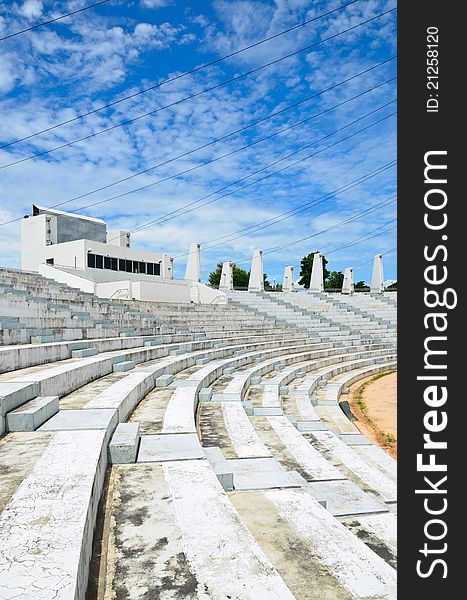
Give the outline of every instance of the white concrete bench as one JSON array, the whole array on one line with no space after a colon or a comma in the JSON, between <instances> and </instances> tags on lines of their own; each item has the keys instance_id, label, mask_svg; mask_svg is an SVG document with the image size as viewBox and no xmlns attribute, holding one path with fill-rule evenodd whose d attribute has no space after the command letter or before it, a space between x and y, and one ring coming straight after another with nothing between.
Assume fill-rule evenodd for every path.
<instances>
[{"instance_id":1,"label":"white concrete bench","mask_svg":"<svg viewBox=\"0 0 467 600\"><path fill-rule=\"evenodd\" d=\"M2 583L2 597L9 598L19 597L28 598L33 594L34 600L67 600L71 598L83 600L86 592L91 554L94 525L107 463L107 454L104 431L56 432L31 471L19 486L0 516L0 579Z\"/></svg>"}]
</instances>

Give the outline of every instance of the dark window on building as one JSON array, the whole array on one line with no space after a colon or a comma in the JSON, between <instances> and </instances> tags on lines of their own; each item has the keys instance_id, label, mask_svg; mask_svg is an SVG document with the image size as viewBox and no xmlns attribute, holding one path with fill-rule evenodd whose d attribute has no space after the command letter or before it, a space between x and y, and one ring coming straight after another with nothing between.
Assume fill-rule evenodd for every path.
<instances>
[{"instance_id":1,"label":"dark window on building","mask_svg":"<svg viewBox=\"0 0 467 600\"><path fill-rule=\"evenodd\" d=\"M160 264L156 263L154 265L154 275L160 276Z\"/></svg>"},{"instance_id":2,"label":"dark window on building","mask_svg":"<svg viewBox=\"0 0 467 600\"><path fill-rule=\"evenodd\" d=\"M138 273L139 271L139 262L137 261L133 261L133 273Z\"/></svg>"},{"instance_id":3,"label":"dark window on building","mask_svg":"<svg viewBox=\"0 0 467 600\"><path fill-rule=\"evenodd\" d=\"M139 273L146 273L146 263L144 262L139 262Z\"/></svg>"},{"instance_id":4,"label":"dark window on building","mask_svg":"<svg viewBox=\"0 0 467 600\"><path fill-rule=\"evenodd\" d=\"M103 269L103 258L105 258L101 255L95 255L96 263L96 268Z\"/></svg>"},{"instance_id":5,"label":"dark window on building","mask_svg":"<svg viewBox=\"0 0 467 600\"><path fill-rule=\"evenodd\" d=\"M132 261L130 260L126 260L126 272L132 272Z\"/></svg>"},{"instance_id":6,"label":"dark window on building","mask_svg":"<svg viewBox=\"0 0 467 600\"><path fill-rule=\"evenodd\" d=\"M125 259L119 259L119 266L118 270L121 271L126 271L126 263Z\"/></svg>"},{"instance_id":7,"label":"dark window on building","mask_svg":"<svg viewBox=\"0 0 467 600\"><path fill-rule=\"evenodd\" d=\"M118 269L118 259L116 258L111 258L111 270L117 271Z\"/></svg>"},{"instance_id":8,"label":"dark window on building","mask_svg":"<svg viewBox=\"0 0 467 600\"><path fill-rule=\"evenodd\" d=\"M88 257L87 261L88 267L95 268L96 264L96 255L91 253L88 253Z\"/></svg>"},{"instance_id":9,"label":"dark window on building","mask_svg":"<svg viewBox=\"0 0 467 600\"><path fill-rule=\"evenodd\" d=\"M104 256L104 269L111 269L111 258L106 256L105 258Z\"/></svg>"},{"instance_id":10,"label":"dark window on building","mask_svg":"<svg viewBox=\"0 0 467 600\"><path fill-rule=\"evenodd\" d=\"M152 263L147 263L147 274L152 275L154 274L154 264Z\"/></svg>"},{"instance_id":11,"label":"dark window on building","mask_svg":"<svg viewBox=\"0 0 467 600\"><path fill-rule=\"evenodd\" d=\"M54 258L48 258L50 259L46 259L46 264L53 265L54 263Z\"/></svg>"}]
</instances>

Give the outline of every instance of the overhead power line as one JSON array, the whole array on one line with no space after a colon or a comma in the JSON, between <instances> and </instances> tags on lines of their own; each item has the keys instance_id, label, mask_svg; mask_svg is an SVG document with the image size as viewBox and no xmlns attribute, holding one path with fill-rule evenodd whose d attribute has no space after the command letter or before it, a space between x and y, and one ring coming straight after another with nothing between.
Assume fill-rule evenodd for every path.
<instances>
[{"instance_id":1,"label":"overhead power line","mask_svg":"<svg viewBox=\"0 0 467 600\"><path fill-rule=\"evenodd\" d=\"M284 245L264 250L263 252L263 256L272 253L290 246L310 238L311 236L307 236L307 237L292 241ZM351 241L348 245L353 245L371 237L377 237L373 235L366 235L363 237L358 237ZM383 227L391 223L397 219L392 219L381 226L368 233L371 234L379 230ZM249 261L251 260L251 257L243 259L236 261L232 261L237 264ZM387 230L376 235L380 235L395 228L395 226ZM323 254L330 254L330 252L323 252Z\"/></svg>"},{"instance_id":2,"label":"overhead power line","mask_svg":"<svg viewBox=\"0 0 467 600\"><path fill-rule=\"evenodd\" d=\"M315 21L330 15L360 1L361 0L353 0L331 10L321 14L275 34L223 56L219 58L167 79L148 87L101 106L49 127L18 139L5 145L0 147L1 149L53 130L91 115L153 90L214 65L226 60L246 51Z\"/></svg>"},{"instance_id":3,"label":"overhead power line","mask_svg":"<svg viewBox=\"0 0 467 600\"><path fill-rule=\"evenodd\" d=\"M118 199L159 184L169 180L175 179L181 175L191 172L225 157L226 155L223 156L190 168L183 171L164 178L157 181L103 200L95 202L77 210L82 210L113 200ZM396 112L393 112L388 115L340 140L329 145L307 156L306 158L310 158L327 150L341 143L350 139L356 135L371 128L396 114ZM304 147L300 150L314 145L336 133L343 127ZM296 151L291 154L295 154L299 151ZM296 162L303 162L303 159Z\"/></svg>"},{"instance_id":4,"label":"overhead power line","mask_svg":"<svg viewBox=\"0 0 467 600\"><path fill-rule=\"evenodd\" d=\"M368 264L374 260L374 257L372 257L372 258L356 266L355 268L358 268L367 264ZM383 256L387 255L397 250L397 247L393 247L393 248L381 254ZM390 229L394 229L396 227L394 227Z\"/></svg>"},{"instance_id":5,"label":"overhead power line","mask_svg":"<svg viewBox=\"0 0 467 600\"><path fill-rule=\"evenodd\" d=\"M331 230L353 221L362 216L383 208L387 206L395 201L396 195L394 195L365 210L360 212L345 220L314 233L305 239L309 239L316 237ZM254 224L246 229L253 229L259 225L273 221L270 225L272 225L284 219L275 219L284 215L288 215L286 218L290 217L305 211L309 208L313 207L325 200L321 200L314 203L309 203L304 207L278 215L272 219ZM206 245L221 238L216 238L201 243L201 247L205 250L209 250L225 243L229 243L243 237L248 234L239 235L223 242L211 245L206 248ZM333 197L339 192L335 191L325 195L323 198L326 199ZM175 259L188 256L193 252L188 252L183 254L175 256ZM240 231L225 235L225 238L234 236L235 234L246 230L240 230ZM260 227L249 233L254 233L258 230L263 229Z\"/></svg>"},{"instance_id":6,"label":"overhead power line","mask_svg":"<svg viewBox=\"0 0 467 600\"><path fill-rule=\"evenodd\" d=\"M32 31L41 27L45 26L90 9L109 2L111 0L102 0L92 4L54 18L15 32L0 38L0 41L3 41L27 32Z\"/></svg>"},{"instance_id":7,"label":"overhead power line","mask_svg":"<svg viewBox=\"0 0 467 600\"><path fill-rule=\"evenodd\" d=\"M133 123L149 116L153 116L158 113L164 110L180 104L226 85L244 78L265 68L276 64L286 59L315 47L379 18L396 9L392 9L367 20L313 44L307 46L297 51L288 54L256 68L209 87L156 109L126 120L119 123L57 146L14 161L1 166L0 169L10 167L54 152L93 138L103 134Z\"/></svg>"},{"instance_id":8,"label":"overhead power line","mask_svg":"<svg viewBox=\"0 0 467 600\"><path fill-rule=\"evenodd\" d=\"M343 245L339 246L339 247L325 253L329 255L340 250L350 247L368 239L370 239L392 230L398 226L396 225L388 229L383 231L379 231L391 223L392 223L398 219L394 218L368 233L363 236ZM380 233L373 233L378 231Z\"/></svg>"},{"instance_id":9,"label":"overhead power line","mask_svg":"<svg viewBox=\"0 0 467 600\"><path fill-rule=\"evenodd\" d=\"M130 180L192 154L196 152L244 131L280 114L302 103L322 95L369 72L394 59L396 57L392 57L360 72L304 99L304 100L271 114L232 132L176 156L120 179L94 189L51 206L50 208L56 208L105 190ZM205 165L210 164L256 144L259 141L255 141L240 148L175 175L184 174ZM140 191L157 183L172 179L174 176L169 177L136 189L132 191ZM91 204L85 207L82 207L76 210L81 210L98 204L112 200L121 196L116 196L106 200ZM22 216L0 223L0 227L21 220ZM392 80L388 80L381 84L377 84L374 88L375 89ZM372 91L372 87L367 91Z\"/></svg>"},{"instance_id":10,"label":"overhead power line","mask_svg":"<svg viewBox=\"0 0 467 600\"><path fill-rule=\"evenodd\" d=\"M239 188L211 201L201 204L199 203L249 178L266 170L271 167L313 145L318 142L313 142L294 151L285 157L268 164L229 184L196 200L187 203L176 209L147 222L129 231L135 232L146 228L160 222L165 222L182 214L184 215L196 209L189 209L196 204L199 209L220 199L243 190L292 166L298 164L311 156L308 156L303 159L267 175L253 182ZM284 132L292 129L337 107L350 100L350 99L331 108L293 124L287 127L247 145L249 148L256 144L264 141ZM344 128L378 111L395 102L395 99L367 113L362 117L350 123L343 127ZM234 153L241 150L242 148L231 151ZM81 209L87 208L93 205L89 205ZM369 92L367 91L362 94Z\"/></svg>"}]
</instances>

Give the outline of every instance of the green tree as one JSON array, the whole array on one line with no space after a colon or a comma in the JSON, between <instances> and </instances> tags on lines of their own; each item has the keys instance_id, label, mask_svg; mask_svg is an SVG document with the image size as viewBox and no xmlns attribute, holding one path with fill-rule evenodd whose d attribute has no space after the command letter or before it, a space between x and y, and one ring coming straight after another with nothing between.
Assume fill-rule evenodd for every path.
<instances>
[{"instance_id":1,"label":"green tree","mask_svg":"<svg viewBox=\"0 0 467 600\"><path fill-rule=\"evenodd\" d=\"M361 280L357 282L354 287L358 289L367 287L364 281L362 280Z\"/></svg>"},{"instance_id":2,"label":"green tree","mask_svg":"<svg viewBox=\"0 0 467 600\"><path fill-rule=\"evenodd\" d=\"M310 285L311 275L314 256L315 253L313 252L302 258L301 263L301 268L300 275L301 279L299 280L298 284L303 286L308 289ZM325 281L330 276L330 271L326 269L326 265L328 264L328 260L323 256L323 276Z\"/></svg>"},{"instance_id":3,"label":"green tree","mask_svg":"<svg viewBox=\"0 0 467 600\"><path fill-rule=\"evenodd\" d=\"M324 284L326 288L342 288L342 286L344 278L344 274L340 271L332 271L329 275L327 279L325 280Z\"/></svg>"},{"instance_id":4,"label":"green tree","mask_svg":"<svg viewBox=\"0 0 467 600\"><path fill-rule=\"evenodd\" d=\"M238 267L234 263L233 268L233 284L235 288L247 288L249 279L250 272L245 270ZM222 269L222 263L218 263L215 271L211 272L208 279L209 283L214 287L219 287ZM267 278L268 275L264 274L264 283L265 289L269 289L271 287Z\"/></svg>"},{"instance_id":5,"label":"green tree","mask_svg":"<svg viewBox=\"0 0 467 600\"><path fill-rule=\"evenodd\" d=\"M393 283L386 288L386 289L390 290L389 289L397 290L397 281Z\"/></svg>"}]
</instances>

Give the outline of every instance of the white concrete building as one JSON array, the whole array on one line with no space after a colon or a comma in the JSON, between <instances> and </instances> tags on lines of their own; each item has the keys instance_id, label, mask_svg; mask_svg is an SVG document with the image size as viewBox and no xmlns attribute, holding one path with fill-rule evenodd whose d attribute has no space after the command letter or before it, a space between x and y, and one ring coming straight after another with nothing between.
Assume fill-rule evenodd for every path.
<instances>
[{"instance_id":1,"label":"white concrete building","mask_svg":"<svg viewBox=\"0 0 467 600\"><path fill-rule=\"evenodd\" d=\"M173 275L173 258L164 253L132 248L130 244L130 233L125 231L107 232L106 224L103 220L33 205L32 214L21 221L21 270L36 272L103 297L116 297L158 301L187 302L193 301L204 302L223 301L222 295L193 279L193 272L199 273L199 256L195 259L196 265L190 266L188 279L176 281Z\"/></svg>"}]
</instances>

